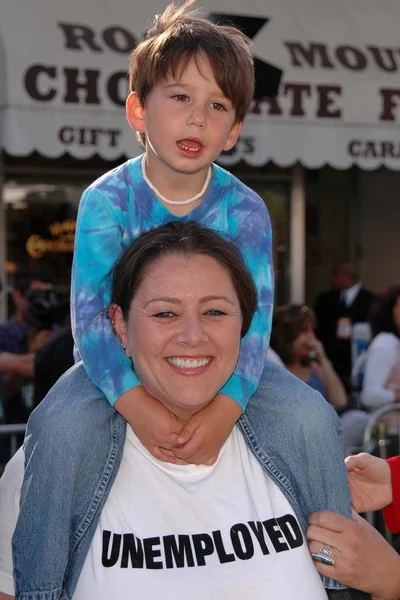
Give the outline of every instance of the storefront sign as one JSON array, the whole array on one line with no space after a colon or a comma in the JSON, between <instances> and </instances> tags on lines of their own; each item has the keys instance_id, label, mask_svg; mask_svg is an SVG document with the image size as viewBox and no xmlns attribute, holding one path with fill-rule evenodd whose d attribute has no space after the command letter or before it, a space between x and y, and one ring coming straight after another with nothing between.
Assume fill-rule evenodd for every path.
<instances>
[{"instance_id":1,"label":"storefront sign","mask_svg":"<svg viewBox=\"0 0 400 600\"><path fill-rule=\"evenodd\" d=\"M400 54L397 24L400 20L400 4L384 0L378 5L372 0L320 0L317 7L314 0L270 0L262 16L257 0L249 0L240 8L229 0L204 0L202 10L213 21L232 21L246 30L252 40L257 74L257 91L268 88L268 78L282 80L277 97L261 96L254 100L244 125L239 143L234 151L223 155L220 162L231 163L243 160L255 166L271 160L284 167L299 161L313 169L327 163L344 169L354 164L371 170L381 165L400 170ZM91 0L82 0L78 5L55 0L38 0L32 7L23 0L6 0L8 10L3 11L0 29L7 66L3 71L13 76L1 84L7 95L7 101L1 103L4 146L10 154L27 154L35 150L47 156L59 156L66 152L82 159L97 154L107 159L116 159L122 155L133 156L142 151L134 134L125 121L124 106L128 90L126 78L130 54L153 15L165 9L166 1L160 0L140 3L118 0L111 6ZM36 7L42 3L46 19L45 26ZM23 49L18 41L22 36L25 42Z\"/></svg>"},{"instance_id":2,"label":"storefront sign","mask_svg":"<svg viewBox=\"0 0 400 600\"><path fill-rule=\"evenodd\" d=\"M26 242L26 251L32 258L39 259L43 257L46 253L73 252L76 221L72 219L67 219L61 222L54 222L48 228L51 235L51 239L45 239L38 235L31 235Z\"/></svg>"}]
</instances>

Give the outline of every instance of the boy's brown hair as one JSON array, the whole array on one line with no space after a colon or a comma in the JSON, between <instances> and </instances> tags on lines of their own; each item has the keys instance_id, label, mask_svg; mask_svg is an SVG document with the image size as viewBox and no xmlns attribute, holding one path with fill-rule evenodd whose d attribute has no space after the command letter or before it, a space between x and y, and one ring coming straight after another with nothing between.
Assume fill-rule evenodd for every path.
<instances>
[{"instance_id":1,"label":"boy's brown hair","mask_svg":"<svg viewBox=\"0 0 400 600\"><path fill-rule=\"evenodd\" d=\"M254 67L249 38L236 28L228 25L218 25L197 16L197 11L189 9L196 0L187 0L181 7L171 3L162 14L155 17L154 25L149 29L144 38L133 51L130 58L129 75L129 91L135 91L142 106L144 106L149 93L158 82L170 75L174 78L182 72L191 60L201 54L207 57L217 83L224 94L231 102L236 112L236 121L243 121L251 103L254 91ZM142 143L145 136L141 134Z\"/></svg>"}]
</instances>

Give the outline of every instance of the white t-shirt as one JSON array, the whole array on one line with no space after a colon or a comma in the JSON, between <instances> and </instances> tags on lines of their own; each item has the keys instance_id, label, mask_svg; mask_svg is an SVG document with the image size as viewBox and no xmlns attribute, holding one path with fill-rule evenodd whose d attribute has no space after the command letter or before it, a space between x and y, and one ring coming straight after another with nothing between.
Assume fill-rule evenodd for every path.
<instances>
[{"instance_id":1,"label":"white t-shirt","mask_svg":"<svg viewBox=\"0 0 400 600\"><path fill-rule=\"evenodd\" d=\"M265 473L247 446L239 430L235 428L223 448L214 466L182 466L163 463L151 456L128 426L122 463L102 513L72 600L111 600L126 600L129 596L139 600L188 600L279 600L292 597L298 600L326 600L326 593L312 560L292 508L280 490ZM18 512L19 492L23 475L23 456L21 450L12 461L0 483L0 591L13 595L11 540Z\"/></svg>"}]
</instances>

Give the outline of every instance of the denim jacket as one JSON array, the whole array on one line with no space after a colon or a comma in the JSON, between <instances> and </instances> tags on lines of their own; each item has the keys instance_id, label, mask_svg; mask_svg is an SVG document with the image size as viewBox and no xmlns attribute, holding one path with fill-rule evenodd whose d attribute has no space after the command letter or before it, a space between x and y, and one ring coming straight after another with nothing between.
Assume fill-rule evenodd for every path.
<instances>
[{"instance_id":1,"label":"denim jacket","mask_svg":"<svg viewBox=\"0 0 400 600\"><path fill-rule=\"evenodd\" d=\"M25 439L25 475L21 493L20 514L13 538L14 574L17 600L70 600L73 594L104 505L119 468L122 456L127 423L107 402L99 389L91 381L79 362L59 380L30 418ZM308 517L312 512L324 509L333 510L347 517L351 517L350 498L340 440L341 432L340 422L335 412L321 396L285 370L267 361L258 389L238 423L245 440L266 473L279 487L293 507L303 531L306 532ZM324 578L325 588L339 589L343 587L335 581Z\"/></svg>"}]
</instances>

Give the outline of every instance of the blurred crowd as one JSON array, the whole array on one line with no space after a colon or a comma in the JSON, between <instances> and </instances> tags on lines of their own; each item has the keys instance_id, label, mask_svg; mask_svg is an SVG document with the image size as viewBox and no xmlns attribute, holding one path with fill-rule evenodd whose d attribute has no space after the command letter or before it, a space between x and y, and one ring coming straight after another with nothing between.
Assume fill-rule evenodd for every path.
<instances>
[{"instance_id":1,"label":"blurred crowd","mask_svg":"<svg viewBox=\"0 0 400 600\"><path fill-rule=\"evenodd\" d=\"M394 285L377 295L366 289L358 279L355 265L350 262L341 262L332 269L332 289L319 295L312 306L292 304L275 307L270 348L266 357L290 371L306 384L319 391L339 414L343 428L343 453L348 455L362 448L364 432L371 412L377 408L400 401L400 285ZM45 396L54 383L73 363L73 340L70 323L68 294L57 290L54 274L46 270L25 269L15 272L10 300L13 308L10 318L0 325L0 424L26 423L30 413ZM354 334L356 324L364 324L367 332L362 344L357 346ZM0 470L9 457L6 441L0 437ZM388 419L386 435L390 439L398 435L396 421Z\"/></svg>"},{"instance_id":2,"label":"blurred crowd","mask_svg":"<svg viewBox=\"0 0 400 600\"><path fill-rule=\"evenodd\" d=\"M364 435L372 412L384 406L391 407L400 400L400 285L392 285L377 295L366 289L358 279L355 264L345 261L335 265L331 272L332 289L319 295L315 300L313 307L293 304L276 307L274 315L270 348L267 357L281 364L307 384L320 392L335 409L341 418L343 431L343 449L345 456L363 449ZM384 452L388 455L397 454L399 450L398 420L392 416L384 420Z\"/></svg>"},{"instance_id":3,"label":"blurred crowd","mask_svg":"<svg viewBox=\"0 0 400 600\"><path fill-rule=\"evenodd\" d=\"M26 423L31 412L44 397L55 382L73 363L73 342L69 314L69 295L56 288L54 274L48 270L34 269L23 269L16 272L13 279L13 287L10 300L12 311L10 318L0 325L0 424L9 424ZM0 436L0 473L10 456L8 440ZM22 442L22 434L17 442Z\"/></svg>"}]
</instances>

